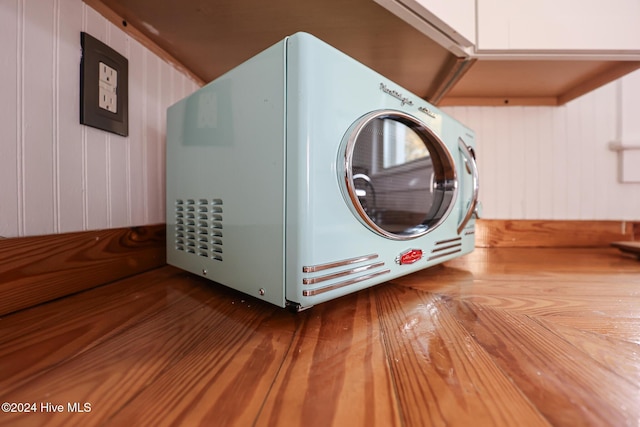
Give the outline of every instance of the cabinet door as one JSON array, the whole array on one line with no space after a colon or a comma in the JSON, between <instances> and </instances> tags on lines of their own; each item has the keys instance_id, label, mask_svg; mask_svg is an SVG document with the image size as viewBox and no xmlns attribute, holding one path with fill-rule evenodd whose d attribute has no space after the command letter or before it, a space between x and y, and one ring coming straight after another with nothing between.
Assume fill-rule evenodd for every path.
<instances>
[{"instance_id":1,"label":"cabinet door","mask_svg":"<svg viewBox=\"0 0 640 427\"><path fill-rule=\"evenodd\" d=\"M451 40L463 47L469 47L473 45L476 37L475 0L373 0L399 17L442 44L449 45ZM440 41L437 35L446 35L449 41ZM432 28L436 28L435 33L430 32Z\"/></svg>"},{"instance_id":2,"label":"cabinet door","mask_svg":"<svg viewBox=\"0 0 640 427\"><path fill-rule=\"evenodd\" d=\"M451 38L456 39L455 33L462 37L472 45L475 40L475 0L408 0L407 4L415 4L422 10L433 15L433 19L437 24L439 20L444 26L445 31L455 36ZM458 41L463 45L468 45L461 40Z\"/></svg>"},{"instance_id":3,"label":"cabinet door","mask_svg":"<svg viewBox=\"0 0 640 427\"><path fill-rule=\"evenodd\" d=\"M569 53L592 52L639 51L640 45L640 0L610 0L606 1L586 0L579 1L571 0L478 0L478 32L477 49L480 53L491 50L528 51L561 51Z\"/></svg>"}]
</instances>

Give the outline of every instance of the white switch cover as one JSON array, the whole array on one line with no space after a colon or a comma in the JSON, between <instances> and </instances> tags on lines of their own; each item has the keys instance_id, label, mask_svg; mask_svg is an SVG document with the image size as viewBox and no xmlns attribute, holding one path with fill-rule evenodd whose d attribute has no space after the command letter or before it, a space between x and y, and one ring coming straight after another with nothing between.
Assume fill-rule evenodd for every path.
<instances>
[{"instance_id":1,"label":"white switch cover","mask_svg":"<svg viewBox=\"0 0 640 427\"><path fill-rule=\"evenodd\" d=\"M619 182L624 183L640 183L640 140L625 140L623 141L613 141L609 143L609 149L617 152L618 158L618 163L619 173L618 171Z\"/></svg>"},{"instance_id":2,"label":"white switch cover","mask_svg":"<svg viewBox=\"0 0 640 427\"><path fill-rule=\"evenodd\" d=\"M620 182L625 183L640 183L640 149L630 149L619 152L620 172Z\"/></svg>"},{"instance_id":3,"label":"white switch cover","mask_svg":"<svg viewBox=\"0 0 640 427\"><path fill-rule=\"evenodd\" d=\"M117 113L117 71L105 64L101 62L99 64L99 107L104 109L113 113Z\"/></svg>"}]
</instances>

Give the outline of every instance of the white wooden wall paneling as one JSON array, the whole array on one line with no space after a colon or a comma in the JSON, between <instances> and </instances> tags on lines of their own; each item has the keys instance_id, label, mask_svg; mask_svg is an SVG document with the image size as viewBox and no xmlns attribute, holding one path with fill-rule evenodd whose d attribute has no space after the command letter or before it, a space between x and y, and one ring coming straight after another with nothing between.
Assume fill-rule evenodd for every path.
<instances>
[{"instance_id":1,"label":"white wooden wall paneling","mask_svg":"<svg viewBox=\"0 0 640 427\"><path fill-rule=\"evenodd\" d=\"M17 178L21 176L22 144L22 85L23 43L24 13L20 2L2 2L0 6L0 39L2 46L0 53L0 73L3 77L0 82L0 143L0 235L13 236L20 234L20 228L22 212L22 180Z\"/></svg>"},{"instance_id":2,"label":"white wooden wall paneling","mask_svg":"<svg viewBox=\"0 0 640 427\"><path fill-rule=\"evenodd\" d=\"M33 77L23 82L23 160L22 164L23 196L23 217L25 234L43 234L54 229L54 187L57 171L54 167L54 127L53 122L54 110L52 101L54 91L52 73L54 61L53 49L55 44L52 37L42 37L53 33L54 23L54 2L24 2L25 19L24 34L24 65L23 74L32 73Z\"/></svg>"},{"instance_id":3,"label":"white wooden wall paneling","mask_svg":"<svg viewBox=\"0 0 640 427\"><path fill-rule=\"evenodd\" d=\"M87 172L85 185L87 226L88 229L109 228L109 207L111 195L109 191L109 142L112 134L90 127L85 127L86 157L85 161ZM108 44L106 21L93 9L85 7L85 19L84 30L99 40Z\"/></svg>"},{"instance_id":4,"label":"white wooden wall paneling","mask_svg":"<svg viewBox=\"0 0 640 427\"><path fill-rule=\"evenodd\" d=\"M608 142L622 138L640 139L640 122L637 118L640 110L640 72L636 72L560 107L448 107L443 109L476 131L478 142L478 160L481 182L481 198L484 209L484 217L498 219L585 219L637 220L640 216L640 184L624 184L617 182L617 155L608 149Z\"/></svg>"},{"instance_id":5,"label":"white wooden wall paneling","mask_svg":"<svg viewBox=\"0 0 640 427\"><path fill-rule=\"evenodd\" d=\"M127 173L128 169L128 151L131 142L130 138L108 133L107 136L107 147L108 155L107 159L108 191L108 227L113 228L122 227L130 224L128 216L129 206L128 190L130 178ZM106 22L108 40L107 44L128 58L130 58L129 49L129 38L126 34L119 30L110 22Z\"/></svg>"},{"instance_id":6,"label":"white wooden wall paneling","mask_svg":"<svg viewBox=\"0 0 640 427\"><path fill-rule=\"evenodd\" d=\"M79 34L82 28L84 11L77 1L59 0L58 17L59 21L57 37L59 41L57 66L58 70L57 102L54 108L57 112L58 132L58 149L57 154L58 176L56 192L58 200L58 221L55 225L54 232L70 232L86 229L85 207L83 201L85 178L83 171L84 150L83 127L78 125L79 117L79 65L81 57L81 51L79 47Z\"/></svg>"},{"instance_id":7,"label":"white wooden wall paneling","mask_svg":"<svg viewBox=\"0 0 640 427\"><path fill-rule=\"evenodd\" d=\"M130 175L129 189L130 197L130 220L132 224L145 224L145 220L146 168L145 156L146 152L144 138L146 131L142 126L130 126L129 141L139 141L139 143L130 143L129 152L129 162L128 166ZM129 121L138 123L143 121L146 99L144 95L146 82L144 64L146 60L143 46L133 40L130 44L129 69Z\"/></svg>"},{"instance_id":8,"label":"white wooden wall paneling","mask_svg":"<svg viewBox=\"0 0 640 427\"><path fill-rule=\"evenodd\" d=\"M165 111L169 105L197 89L197 84L156 56L79 0L3 0L0 4L0 47L1 51L0 112L0 236L10 237L159 223L164 221L164 159ZM80 31L86 31L111 46L129 59L129 81L130 134L127 138L79 125L79 91Z\"/></svg>"},{"instance_id":9,"label":"white wooden wall paneling","mask_svg":"<svg viewBox=\"0 0 640 427\"><path fill-rule=\"evenodd\" d=\"M159 119L159 95L161 81L159 77L160 67L160 61L156 58L148 58L147 64L147 68L148 77L146 83L146 93L147 97L145 122L149 125L146 126L146 155L148 160L147 165L147 187L159 190L158 183L159 173L158 154L160 138L160 127L161 123ZM162 196L159 191L149 191L148 196L148 205L146 211L146 222L155 222L162 219L158 217L158 211L161 207L160 202Z\"/></svg>"}]
</instances>

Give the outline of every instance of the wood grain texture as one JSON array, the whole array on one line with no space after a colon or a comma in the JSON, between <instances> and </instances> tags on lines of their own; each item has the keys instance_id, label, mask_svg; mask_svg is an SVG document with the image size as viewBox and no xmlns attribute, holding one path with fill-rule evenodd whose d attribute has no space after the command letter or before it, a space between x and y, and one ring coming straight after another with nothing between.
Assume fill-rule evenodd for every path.
<instances>
[{"instance_id":1,"label":"wood grain texture","mask_svg":"<svg viewBox=\"0 0 640 427\"><path fill-rule=\"evenodd\" d=\"M602 86L608 83L616 80L640 68L640 61L622 61L620 62L613 62L603 70L583 81L578 82L574 86L569 88L558 96L558 103L562 105Z\"/></svg>"},{"instance_id":2,"label":"wood grain texture","mask_svg":"<svg viewBox=\"0 0 640 427\"><path fill-rule=\"evenodd\" d=\"M534 220L483 220L477 220L476 241L476 247L577 247L601 247L608 246L615 241L637 240L637 231L639 222L627 221Z\"/></svg>"},{"instance_id":3,"label":"wood grain texture","mask_svg":"<svg viewBox=\"0 0 640 427\"><path fill-rule=\"evenodd\" d=\"M528 316L520 316L504 311L464 303L457 308L462 315L457 318L466 329L472 331L474 338L493 358L500 367L554 425L568 425L580 419L579 425L633 425L640 415L640 409L637 404L637 394L640 390L637 365L634 370L634 377L629 378L619 375L607 365L603 365L561 335L555 333L546 326L546 321ZM616 353L610 352L611 357Z\"/></svg>"},{"instance_id":4,"label":"wood grain texture","mask_svg":"<svg viewBox=\"0 0 640 427\"><path fill-rule=\"evenodd\" d=\"M505 97L489 96L448 96L438 103L438 107L457 106L482 106L487 107L492 106L494 107L499 106L503 107L508 106L557 106L559 102L557 97L553 96Z\"/></svg>"},{"instance_id":5,"label":"wood grain texture","mask_svg":"<svg viewBox=\"0 0 640 427\"><path fill-rule=\"evenodd\" d=\"M273 0L268 3L257 2L241 5L231 0L217 0L215 7L203 6L196 1L166 2L160 7L150 1L91 0L91 4L115 22L114 14L128 20L127 29L132 27L178 60L203 81L209 82L271 45L299 31L304 31L314 35L418 95L427 98L433 94L442 77L446 77L446 67L453 54L380 6L368 0L326 0L312 5L286 0ZM398 49L398 43L402 43L402 49ZM384 27L384 36L379 32Z\"/></svg>"},{"instance_id":6,"label":"wood grain texture","mask_svg":"<svg viewBox=\"0 0 640 427\"><path fill-rule=\"evenodd\" d=\"M402 410L403 420L406 425L531 425L549 425L538 411L501 370L467 330L463 328L458 319L461 314L457 309L450 310L447 298L439 295L422 293L412 289L397 289L389 286L380 290L379 301L382 325L387 333L385 343L396 391Z\"/></svg>"},{"instance_id":7,"label":"wood grain texture","mask_svg":"<svg viewBox=\"0 0 640 427\"><path fill-rule=\"evenodd\" d=\"M173 303L178 297L186 297L195 290L182 272L175 270L162 270L140 284L135 276L119 281L112 286L100 287L87 296L81 293L29 310L24 310L12 315L9 323L5 322L0 333L0 356L11 370L3 370L0 379L0 389L11 390L21 385L33 376L96 346L121 332L131 325L164 308L168 302ZM55 325L55 334L51 336L51 325ZM130 291L131 286L135 286L135 291ZM172 287L166 286L171 281ZM182 280L174 281L177 277Z\"/></svg>"},{"instance_id":8,"label":"wood grain texture","mask_svg":"<svg viewBox=\"0 0 640 427\"><path fill-rule=\"evenodd\" d=\"M166 261L164 239L165 225L149 226L19 238L0 239L0 278L0 315L19 310L149 270L164 265Z\"/></svg>"},{"instance_id":9,"label":"wood grain texture","mask_svg":"<svg viewBox=\"0 0 640 427\"><path fill-rule=\"evenodd\" d=\"M638 242L612 242L611 245L617 248L623 252L640 258L640 241Z\"/></svg>"},{"instance_id":10,"label":"wood grain texture","mask_svg":"<svg viewBox=\"0 0 640 427\"><path fill-rule=\"evenodd\" d=\"M383 346L383 330L378 320L380 314L375 303L375 296L370 291L344 297L338 306L322 305L302 314L297 332L256 423L260 426L288 425L323 426L330 425L371 426L391 426L402 425L399 406L390 372L386 368L390 362Z\"/></svg>"},{"instance_id":11,"label":"wood grain texture","mask_svg":"<svg viewBox=\"0 0 640 427\"><path fill-rule=\"evenodd\" d=\"M0 414L0 425L22 426L45 425L118 426L122 425L391 426L515 426L638 426L640 387L640 269L637 260L610 248L482 248L455 260L294 314L167 265L114 283L0 318L0 402L91 403L91 413L62 413Z\"/></svg>"},{"instance_id":12,"label":"wood grain texture","mask_svg":"<svg viewBox=\"0 0 640 427\"><path fill-rule=\"evenodd\" d=\"M200 86L205 85L204 81L194 74L177 59L150 39L150 38L134 27L130 25L123 17L117 14L107 6L99 0L84 0L82 1L99 13L122 31L134 39L158 57L170 64L182 73L189 76L195 82Z\"/></svg>"}]
</instances>

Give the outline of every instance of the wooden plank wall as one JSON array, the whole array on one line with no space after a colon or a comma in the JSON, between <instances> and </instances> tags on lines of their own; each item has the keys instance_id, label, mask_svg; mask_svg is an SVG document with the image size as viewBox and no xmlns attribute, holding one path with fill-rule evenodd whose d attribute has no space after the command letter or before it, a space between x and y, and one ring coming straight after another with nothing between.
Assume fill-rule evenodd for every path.
<instances>
[{"instance_id":1,"label":"wooden plank wall","mask_svg":"<svg viewBox=\"0 0 640 427\"><path fill-rule=\"evenodd\" d=\"M0 239L0 316L98 286L155 268L166 264L165 233L165 225L150 226L93 231L8 239Z\"/></svg>"}]
</instances>

